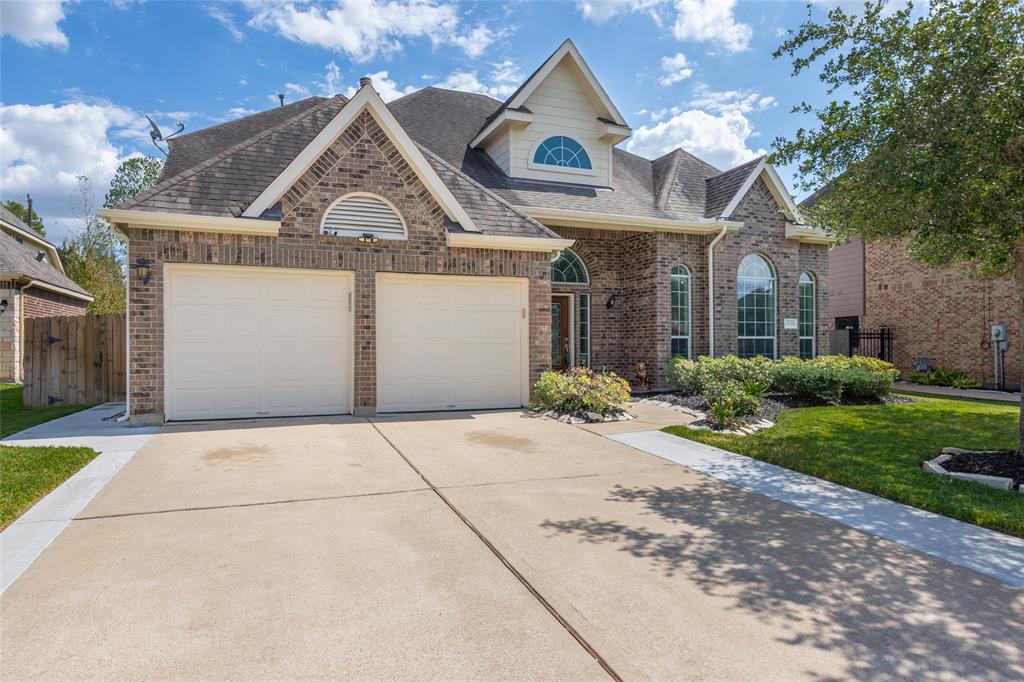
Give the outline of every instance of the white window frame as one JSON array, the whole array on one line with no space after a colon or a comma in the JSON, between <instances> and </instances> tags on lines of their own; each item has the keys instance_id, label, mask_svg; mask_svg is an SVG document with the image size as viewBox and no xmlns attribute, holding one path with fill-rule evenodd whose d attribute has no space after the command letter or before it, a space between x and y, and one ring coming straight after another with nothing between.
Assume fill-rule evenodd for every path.
<instances>
[{"instance_id":1,"label":"white window frame","mask_svg":"<svg viewBox=\"0 0 1024 682\"><path fill-rule=\"evenodd\" d=\"M675 306L672 301L673 291L677 279L686 279L686 326L688 334L684 336L675 334L670 327L670 354L674 355L671 346L676 339L686 339L686 351L685 358L692 359L692 277L690 269L682 264L673 266L670 272L670 325L674 327L675 321ZM679 275L675 273L675 269L681 269L685 274Z\"/></svg>"},{"instance_id":2,"label":"white window frame","mask_svg":"<svg viewBox=\"0 0 1024 682\"><path fill-rule=\"evenodd\" d=\"M527 169L537 171L549 171L574 175L581 175L593 177L597 176L597 171L594 167L594 157L590 149L574 136L557 132L543 133L540 138L536 140L530 149L527 158ZM538 148L546 141L552 137L557 137L559 136L571 139L582 147L589 158L591 165L590 169L577 168L535 163L534 157Z\"/></svg>"},{"instance_id":3,"label":"white window frame","mask_svg":"<svg viewBox=\"0 0 1024 682\"><path fill-rule=\"evenodd\" d=\"M585 356L585 362L577 362L580 367L592 367L592 352L591 315L590 315L592 300L589 292L578 294L579 300L578 305L580 313L579 328L580 326L579 339L580 348L578 361L581 361ZM585 339L587 347L586 352L581 349ZM584 324L586 333L584 335Z\"/></svg>"},{"instance_id":4,"label":"white window frame","mask_svg":"<svg viewBox=\"0 0 1024 682\"><path fill-rule=\"evenodd\" d=\"M737 290L742 279L747 279L740 274L743 262L750 256L755 256L761 259L766 265L771 274L772 292L772 304L771 309L773 313L772 336L750 336L740 335L738 327L739 297L737 292L737 356L744 357L740 352L740 342L744 340L772 340L772 359L778 359L778 278L777 271L770 259L762 253L753 252L744 256L737 267Z\"/></svg>"},{"instance_id":5,"label":"white window frame","mask_svg":"<svg viewBox=\"0 0 1024 682\"><path fill-rule=\"evenodd\" d=\"M817 346L816 342L817 328L817 279L814 274L808 271L802 271L798 279L798 344L809 339L811 343L811 353L809 359L814 359L817 355ZM805 284L811 285L811 336L803 336L802 321L801 319L803 311L803 294L802 289ZM802 281L806 275L810 282Z\"/></svg>"}]
</instances>

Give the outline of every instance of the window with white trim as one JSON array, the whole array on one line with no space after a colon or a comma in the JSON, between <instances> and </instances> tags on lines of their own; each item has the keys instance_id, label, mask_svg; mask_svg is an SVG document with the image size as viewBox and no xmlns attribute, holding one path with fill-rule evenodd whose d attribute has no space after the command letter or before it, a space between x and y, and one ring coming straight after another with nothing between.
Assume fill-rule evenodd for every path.
<instances>
[{"instance_id":1,"label":"window with white trim","mask_svg":"<svg viewBox=\"0 0 1024 682\"><path fill-rule=\"evenodd\" d=\"M671 272L671 355L691 358L690 305L690 272L685 266L674 266Z\"/></svg>"},{"instance_id":2,"label":"window with white trim","mask_svg":"<svg viewBox=\"0 0 1024 682\"><path fill-rule=\"evenodd\" d=\"M743 358L762 356L775 359L776 355L776 280L774 270L768 261L758 254L750 254L743 258L738 269L737 287L738 355Z\"/></svg>"},{"instance_id":3,"label":"window with white trim","mask_svg":"<svg viewBox=\"0 0 1024 682\"><path fill-rule=\"evenodd\" d=\"M592 165L589 156L580 143L573 139L565 136L553 136L544 140L537 148L534 153L533 160L534 164L586 170L592 170Z\"/></svg>"},{"instance_id":4,"label":"window with white trim","mask_svg":"<svg viewBox=\"0 0 1024 682\"><path fill-rule=\"evenodd\" d=\"M404 219L392 203L380 196L362 192L354 192L341 197L328 208L323 217L321 224L321 233L332 236L358 238L363 237L376 240L403 240L407 238L407 229Z\"/></svg>"},{"instance_id":5,"label":"window with white trim","mask_svg":"<svg viewBox=\"0 0 1024 682\"><path fill-rule=\"evenodd\" d=\"M816 282L813 275L807 272L801 272L799 279L799 354L801 359L813 359L816 355Z\"/></svg>"},{"instance_id":6,"label":"window with white trim","mask_svg":"<svg viewBox=\"0 0 1024 682\"><path fill-rule=\"evenodd\" d=\"M580 316L579 325L579 348L578 365L582 367L590 367L590 295L582 292L579 296L579 312Z\"/></svg>"},{"instance_id":7,"label":"window with white trim","mask_svg":"<svg viewBox=\"0 0 1024 682\"><path fill-rule=\"evenodd\" d=\"M551 280L554 283L573 284L587 284L589 280L586 269L581 260L575 253L567 249L562 251L557 259L551 263Z\"/></svg>"}]
</instances>

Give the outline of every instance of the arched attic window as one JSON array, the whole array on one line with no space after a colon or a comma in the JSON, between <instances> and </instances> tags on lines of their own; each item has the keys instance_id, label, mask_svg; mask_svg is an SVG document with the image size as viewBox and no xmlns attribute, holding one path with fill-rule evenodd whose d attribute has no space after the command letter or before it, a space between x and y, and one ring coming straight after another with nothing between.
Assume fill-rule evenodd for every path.
<instances>
[{"instance_id":1,"label":"arched attic window","mask_svg":"<svg viewBox=\"0 0 1024 682\"><path fill-rule=\"evenodd\" d=\"M576 284L587 284L589 280L586 269L578 255L567 249L562 251L557 259L551 264L551 283Z\"/></svg>"},{"instance_id":2,"label":"arched attic window","mask_svg":"<svg viewBox=\"0 0 1024 682\"><path fill-rule=\"evenodd\" d=\"M537 148L533 157L534 164L586 170L592 170L591 160L584 148L574 139L564 136L553 136L544 140Z\"/></svg>"},{"instance_id":3,"label":"arched attic window","mask_svg":"<svg viewBox=\"0 0 1024 682\"><path fill-rule=\"evenodd\" d=\"M325 212L321 225L321 233L332 236L357 238L366 237L383 240L407 240L407 229L403 218L394 205L382 197L374 194L362 192L354 192L343 196L334 202Z\"/></svg>"}]
</instances>

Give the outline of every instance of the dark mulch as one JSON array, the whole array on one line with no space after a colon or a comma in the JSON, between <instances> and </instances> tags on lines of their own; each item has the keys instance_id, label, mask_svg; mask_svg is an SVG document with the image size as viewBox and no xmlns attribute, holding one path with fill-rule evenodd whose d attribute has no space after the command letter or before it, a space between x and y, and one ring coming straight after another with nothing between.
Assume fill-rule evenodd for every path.
<instances>
[{"instance_id":1,"label":"dark mulch","mask_svg":"<svg viewBox=\"0 0 1024 682\"><path fill-rule=\"evenodd\" d=\"M1005 477L1013 479L1015 488L1024 482L1024 457L1014 451L998 451L982 452L954 453L951 458L941 464L947 471Z\"/></svg>"},{"instance_id":2,"label":"dark mulch","mask_svg":"<svg viewBox=\"0 0 1024 682\"><path fill-rule=\"evenodd\" d=\"M746 423L753 423L765 419L776 423L780 414L788 409L817 406L823 403L801 399L791 395L774 393L766 393L761 396L759 409L756 414L742 416L741 420ZM704 397L700 395L685 396L675 392L642 396L649 399L666 402L696 410L707 412L708 406ZM915 402L913 398L903 396L891 395L881 401L887 404L910 403ZM706 420L702 420L694 423L695 425L714 426Z\"/></svg>"}]
</instances>

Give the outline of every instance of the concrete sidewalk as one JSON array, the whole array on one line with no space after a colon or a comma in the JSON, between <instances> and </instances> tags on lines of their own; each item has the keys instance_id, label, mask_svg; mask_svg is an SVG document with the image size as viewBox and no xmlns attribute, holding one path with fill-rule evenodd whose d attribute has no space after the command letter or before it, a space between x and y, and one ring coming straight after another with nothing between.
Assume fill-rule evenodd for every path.
<instances>
[{"instance_id":1,"label":"concrete sidewalk","mask_svg":"<svg viewBox=\"0 0 1024 682\"><path fill-rule=\"evenodd\" d=\"M895 382L893 389L899 393L916 394L937 397L961 398L1013 403L1021 403L1021 393L1016 393L991 390L958 389L950 387L920 385L908 382Z\"/></svg>"},{"instance_id":2,"label":"concrete sidewalk","mask_svg":"<svg viewBox=\"0 0 1024 682\"><path fill-rule=\"evenodd\" d=\"M0 440L0 444L15 446L77 446L90 448L100 453L97 457L38 502L0 534L0 593L6 590L11 584L65 528L68 524L117 473L158 428L154 427L132 427L114 420L116 416L124 412L126 404L114 402L98 406L38 425Z\"/></svg>"}]
</instances>

